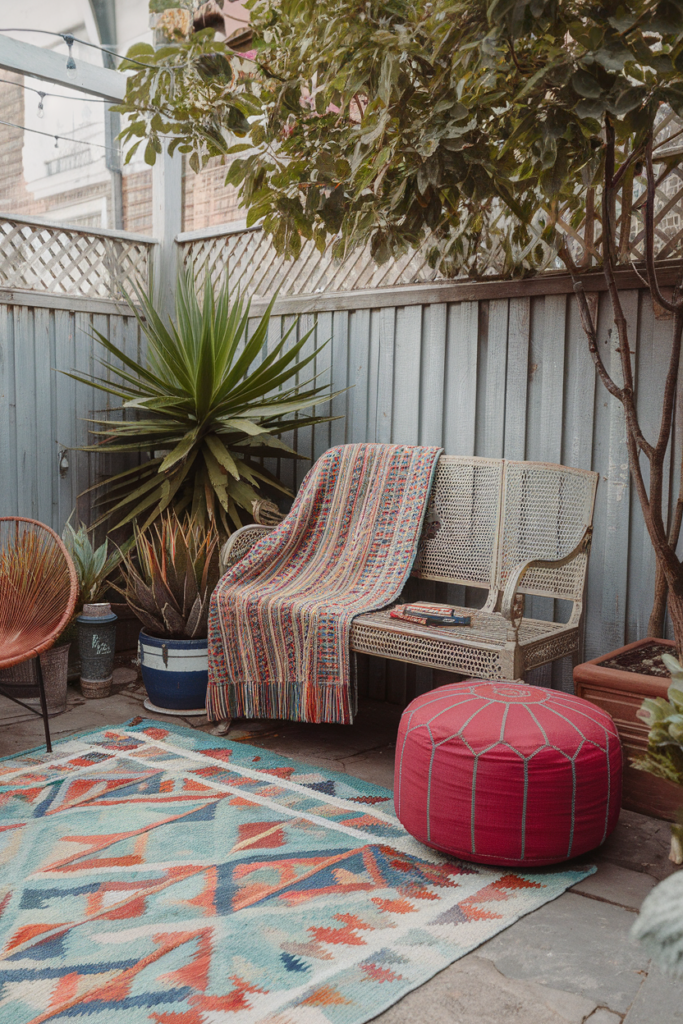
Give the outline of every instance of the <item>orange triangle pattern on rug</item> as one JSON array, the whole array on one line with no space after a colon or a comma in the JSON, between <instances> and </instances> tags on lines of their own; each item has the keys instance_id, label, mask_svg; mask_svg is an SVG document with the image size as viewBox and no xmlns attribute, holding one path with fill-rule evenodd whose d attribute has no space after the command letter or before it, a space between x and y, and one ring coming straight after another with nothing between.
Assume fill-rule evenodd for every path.
<instances>
[{"instance_id":1,"label":"orange triangle pattern on rug","mask_svg":"<svg viewBox=\"0 0 683 1024\"><path fill-rule=\"evenodd\" d=\"M19 1024L112 1024L202 1024L233 1019L245 1024L361 1024L525 914L560 895L591 871L514 872L449 860L413 840L395 818L391 792L346 775L330 773L249 746L186 729L137 719L125 725L74 736L57 744L52 755L30 752L0 761L0 845L4 891L0 904L0 1020Z\"/></svg>"}]
</instances>

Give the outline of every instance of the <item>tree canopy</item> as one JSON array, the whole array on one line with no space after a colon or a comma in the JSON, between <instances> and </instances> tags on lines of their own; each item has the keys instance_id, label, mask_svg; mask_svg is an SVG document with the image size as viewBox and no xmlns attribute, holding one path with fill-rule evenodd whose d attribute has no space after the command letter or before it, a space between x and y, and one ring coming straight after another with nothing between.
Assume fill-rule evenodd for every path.
<instances>
[{"instance_id":1,"label":"tree canopy","mask_svg":"<svg viewBox=\"0 0 683 1024\"><path fill-rule=\"evenodd\" d=\"M447 274L481 275L495 249L504 253L504 274L534 273L543 257L542 239L555 247L583 221L588 190L605 179L606 134L615 133L609 173L614 184L643 172L642 162L663 104L683 117L683 0L605 0L604 4L575 0L330 0L249 0L255 47L246 56L231 53L209 28L158 50L140 43L130 51L133 72L121 111L129 116L125 141L145 145L145 159L152 164L165 136L199 169L210 157L225 156L229 162L227 181L237 186L250 223L261 220L279 252L297 255L305 238L324 248L333 237L337 254L366 241L380 263L422 243ZM669 166L682 158L668 153Z\"/></svg>"}]
</instances>

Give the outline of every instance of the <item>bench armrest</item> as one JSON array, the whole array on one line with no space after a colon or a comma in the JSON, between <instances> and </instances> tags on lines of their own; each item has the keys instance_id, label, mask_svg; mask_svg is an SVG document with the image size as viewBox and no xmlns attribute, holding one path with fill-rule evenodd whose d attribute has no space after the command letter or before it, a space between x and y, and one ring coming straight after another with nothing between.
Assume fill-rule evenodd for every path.
<instances>
[{"instance_id":1,"label":"bench armrest","mask_svg":"<svg viewBox=\"0 0 683 1024\"><path fill-rule=\"evenodd\" d=\"M221 576L233 565L238 561L264 536L271 532L275 527L256 524L249 524L235 531L228 539L220 551L219 562Z\"/></svg>"},{"instance_id":2,"label":"bench armrest","mask_svg":"<svg viewBox=\"0 0 683 1024\"><path fill-rule=\"evenodd\" d=\"M516 630L520 625L522 614L516 607L517 590L524 576L528 570L535 568L559 568L571 562L579 555L587 551L590 547L592 536L592 527L588 526L579 542L572 551L562 558L553 560L539 559L530 559L520 563L511 570L507 583L504 590L501 605L501 613L512 625Z\"/></svg>"}]
</instances>

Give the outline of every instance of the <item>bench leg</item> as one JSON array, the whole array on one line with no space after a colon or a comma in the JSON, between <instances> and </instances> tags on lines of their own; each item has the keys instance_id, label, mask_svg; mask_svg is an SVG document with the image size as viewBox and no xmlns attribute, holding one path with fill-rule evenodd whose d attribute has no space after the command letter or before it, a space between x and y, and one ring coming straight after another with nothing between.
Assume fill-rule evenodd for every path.
<instances>
[{"instance_id":1,"label":"bench leg","mask_svg":"<svg viewBox=\"0 0 683 1024\"><path fill-rule=\"evenodd\" d=\"M225 736L229 731L232 723L232 719L226 719L218 722L214 729L210 730L212 735L221 736Z\"/></svg>"},{"instance_id":2,"label":"bench leg","mask_svg":"<svg viewBox=\"0 0 683 1024\"><path fill-rule=\"evenodd\" d=\"M52 752L52 748L49 727L49 722L41 663L39 655L35 660L36 662L36 671L40 698L41 710L43 721L46 744L46 748L48 753Z\"/></svg>"}]
</instances>

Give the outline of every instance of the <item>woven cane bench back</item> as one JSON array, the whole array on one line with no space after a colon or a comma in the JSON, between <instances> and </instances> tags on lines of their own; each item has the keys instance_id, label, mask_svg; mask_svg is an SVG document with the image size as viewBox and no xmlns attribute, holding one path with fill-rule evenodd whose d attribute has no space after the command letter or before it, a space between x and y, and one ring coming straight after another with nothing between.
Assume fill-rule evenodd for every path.
<instances>
[{"instance_id":1,"label":"woven cane bench back","mask_svg":"<svg viewBox=\"0 0 683 1024\"><path fill-rule=\"evenodd\" d=\"M597 473L544 463L505 461L501 523L501 540L497 570L497 587L503 590L510 570L527 559L559 559L570 553L579 543L587 527L591 525L597 481ZM588 554L581 554L566 565L557 569L533 568L523 577L519 592L577 601L582 598Z\"/></svg>"},{"instance_id":2,"label":"woven cane bench back","mask_svg":"<svg viewBox=\"0 0 683 1024\"><path fill-rule=\"evenodd\" d=\"M591 523L598 474L551 464L466 457L442 456L438 463L413 574L423 578L503 590L511 569L527 559L560 559L574 549ZM588 556L583 554L559 569L532 569L523 578L520 592L581 601Z\"/></svg>"},{"instance_id":3,"label":"woven cane bench back","mask_svg":"<svg viewBox=\"0 0 683 1024\"><path fill-rule=\"evenodd\" d=\"M442 456L438 463L425 521L425 525L413 572L415 576L428 579L490 587L495 575L495 562L504 460L447 456Z\"/></svg>"}]
</instances>

